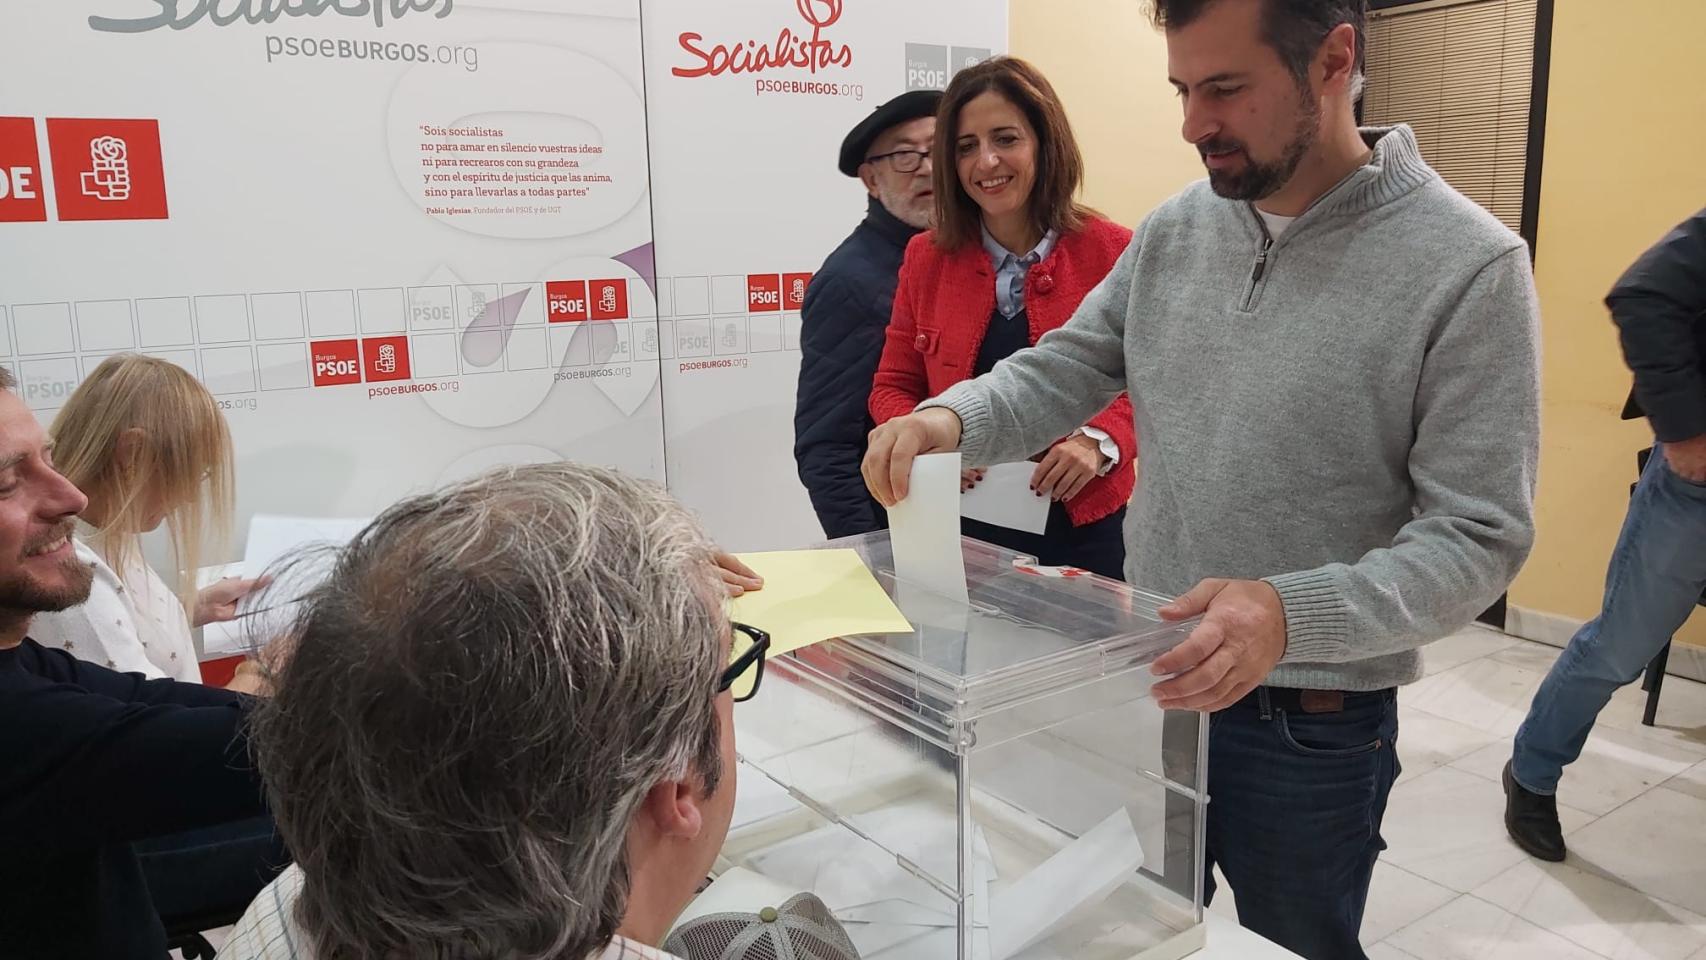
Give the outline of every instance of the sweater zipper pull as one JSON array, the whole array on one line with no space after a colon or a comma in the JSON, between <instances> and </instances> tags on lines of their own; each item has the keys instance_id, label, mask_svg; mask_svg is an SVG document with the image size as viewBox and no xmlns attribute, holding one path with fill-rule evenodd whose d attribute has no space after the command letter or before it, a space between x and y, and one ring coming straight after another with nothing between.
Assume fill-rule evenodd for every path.
<instances>
[{"instance_id":1,"label":"sweater zipper pull","mask_svg":"<svg viewBox=\"0 0 1706 960\"><path fill-rule=\"evenodd\" d=\"M1265 237L1263 245L1256 258L1251 278L1252 284L1259 282L1264 275L1269 255L1269 251L1273 244L1272 239Z\"/></svg>"},{"instance_id":2,"label":"sweater zipper pull","mask_svg":"<svg viewBox=\"0 0 1706 960\"><path fill-rule=\"evenodd\" d=\"M1273 244L1272 238L1267 236L1264 228L1264 241L1256 257L1248 287L1242 306L1243 311L1251 311L1261 281L1266 271L1270 249Z\"/></svg>"},{"instance_id":3,"label":"sweater zipper pull","mask_svg":"<svg viewBox=\"0 0 1706 960\"><path fill-rule=\"evenodd\" d=\"M1245 298L1242 304L1242 310L1247 312L1252 309L1260 283L1266 271L1274 239L1261 213L1252 204L1248 207L1262 237L1262 243L1256 256Z\"/></svg>"}]
</instances>

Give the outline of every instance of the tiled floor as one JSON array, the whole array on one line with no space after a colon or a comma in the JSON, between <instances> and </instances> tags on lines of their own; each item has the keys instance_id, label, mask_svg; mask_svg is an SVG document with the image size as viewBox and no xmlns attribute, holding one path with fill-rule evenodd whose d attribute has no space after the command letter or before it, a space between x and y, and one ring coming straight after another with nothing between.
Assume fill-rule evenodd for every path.
<instances>
[{"instance_id":1,"label":"tiled floor","mask_svg":"<svg viewBox=\"0 0 1706 960\"><path fill-rule=\"evenodd\" d=\"M1405 770L1390 802L1383 831L1391 847L1376 870L1363 934L1373 960L1706 960L1706 685L1672 677L1665 682L1656 728L1639 725L1644 696L1637 683L1620 691L1604 712L1581 759L1567 771L1558 796L1571 857L1562 865L1543 864L1521 853L1506 837L1502 823L1503 795L1498 779L1530 700L1559 650L1475 628L1426 649L1427 678L1401 692L1399 752ZM1233 903L1217 899L1213 909L1232 914Z\"/></svg>"}]
</instances>

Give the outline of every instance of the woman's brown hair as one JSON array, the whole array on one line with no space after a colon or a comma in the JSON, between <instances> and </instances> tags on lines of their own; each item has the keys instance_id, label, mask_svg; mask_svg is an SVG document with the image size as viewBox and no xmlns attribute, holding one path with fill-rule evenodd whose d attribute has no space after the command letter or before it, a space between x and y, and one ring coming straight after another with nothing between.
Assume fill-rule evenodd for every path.
<instances>
[{"instance_id":1,"label":"woman's brown hair","mask_svg":"<svg viewBox=\"0 0 1706 960\"><path fill-rule=\"evenodd\" d=\"M1033 224L1042 231L1074 232L1095 212L1074 200L1083 177L1083 160L1062 104L1049 82L1034 66L1018 58L999 56L959 71L950 83L938 108L933 171L937 221L934 242L947 251L978 241L982 211L962 187L958 178L957 121L964 107L983 93L993 92L1014 104L1024 115L1037 135L1036 174L1028 205Z\"/></svg>"}]
</instances>

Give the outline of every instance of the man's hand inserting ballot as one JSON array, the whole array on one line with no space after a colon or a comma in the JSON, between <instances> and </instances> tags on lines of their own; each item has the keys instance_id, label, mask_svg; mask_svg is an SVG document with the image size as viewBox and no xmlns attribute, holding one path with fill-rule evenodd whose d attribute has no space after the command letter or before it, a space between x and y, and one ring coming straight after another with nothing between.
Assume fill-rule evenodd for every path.
<instances>
[{"instance_id":1,"label":"man's hand inserting ballot","mask_svg":"<svg viewBox=\"0 0 1706 960\"><path fill-rule=\"evenodd\" d=\"M861 468L867 486L873 497L887 509L906 498L913 460L919 455L952 452L958 449L962 428L958 415L945 408L927 408L886 422L871 432L867 450Z\"/></svg>"},{"instance_id":2,"label":"man's hand inserting ballot","mask_svg":"<svg viewBox=\"0 0 1706 960\"><path fill-rule=\"evenodd\" d=\"M1164 620L1178 621L1202 614L1203 619L1186 640L1157 660L1151 668L1155 675L1178 675L1153 687L1152 695L1162 709L1213 712L1232 705L1262 683L1286 651L1286 614L1278 592L1267 582L1209 579L1159 611Z\"/></svg>"},{"instance_id":3,"label":"man's hand inserting ballot","mask_svg":"<svg viewBox=\"0 0 1706 960\"><path fill-rule=\"evenodd\" d=\"M763 579L748 566L727 552L718 552L714 558L730 598L739 597L748 592L760 590L763 586Z\"/></svg>"}]
</instances>

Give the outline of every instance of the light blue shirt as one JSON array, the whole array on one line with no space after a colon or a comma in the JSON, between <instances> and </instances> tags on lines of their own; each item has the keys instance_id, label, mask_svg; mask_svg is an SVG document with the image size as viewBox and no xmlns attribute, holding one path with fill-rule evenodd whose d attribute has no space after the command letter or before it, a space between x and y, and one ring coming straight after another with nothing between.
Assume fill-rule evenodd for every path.
<instances>
[{"instance_id":1,"label":"light blue shirt","mask_svg":"<svg viewBox=\"0 0 1706 960\"><path fill-rule=\"evenodd\" d=\"M1058 239L1058 231L1050 229L1030 252L1021 257L1006 248L994 238L985 225L980 225L983 245L996 271L995 288L997 308L1006 319L1014 317L1025 308L1025 283L1030 269L1051 253ZM1076 431L1096 441L1106 461L1097 474L1106 475L1119 464L1119 447L1108 434L1098 429L1086 426Z\"/></svg>"},{"instance_id":2,"label":"light blue shirt","mask_svg":"<svg viewBox=\"0 0 1706 960\"><path fill-rule=\"evenodd\" d=\"M989 255L996 272L995 289L998 309L1004 317L1011 318L1025 308L1025 281L1031 268L1049 255L1058 239L1058 233L1051 228L1030 252L1021 257L1008 250L995 239L986 227L981 227L983 247Z\"/></svg>"}]
</instances>

